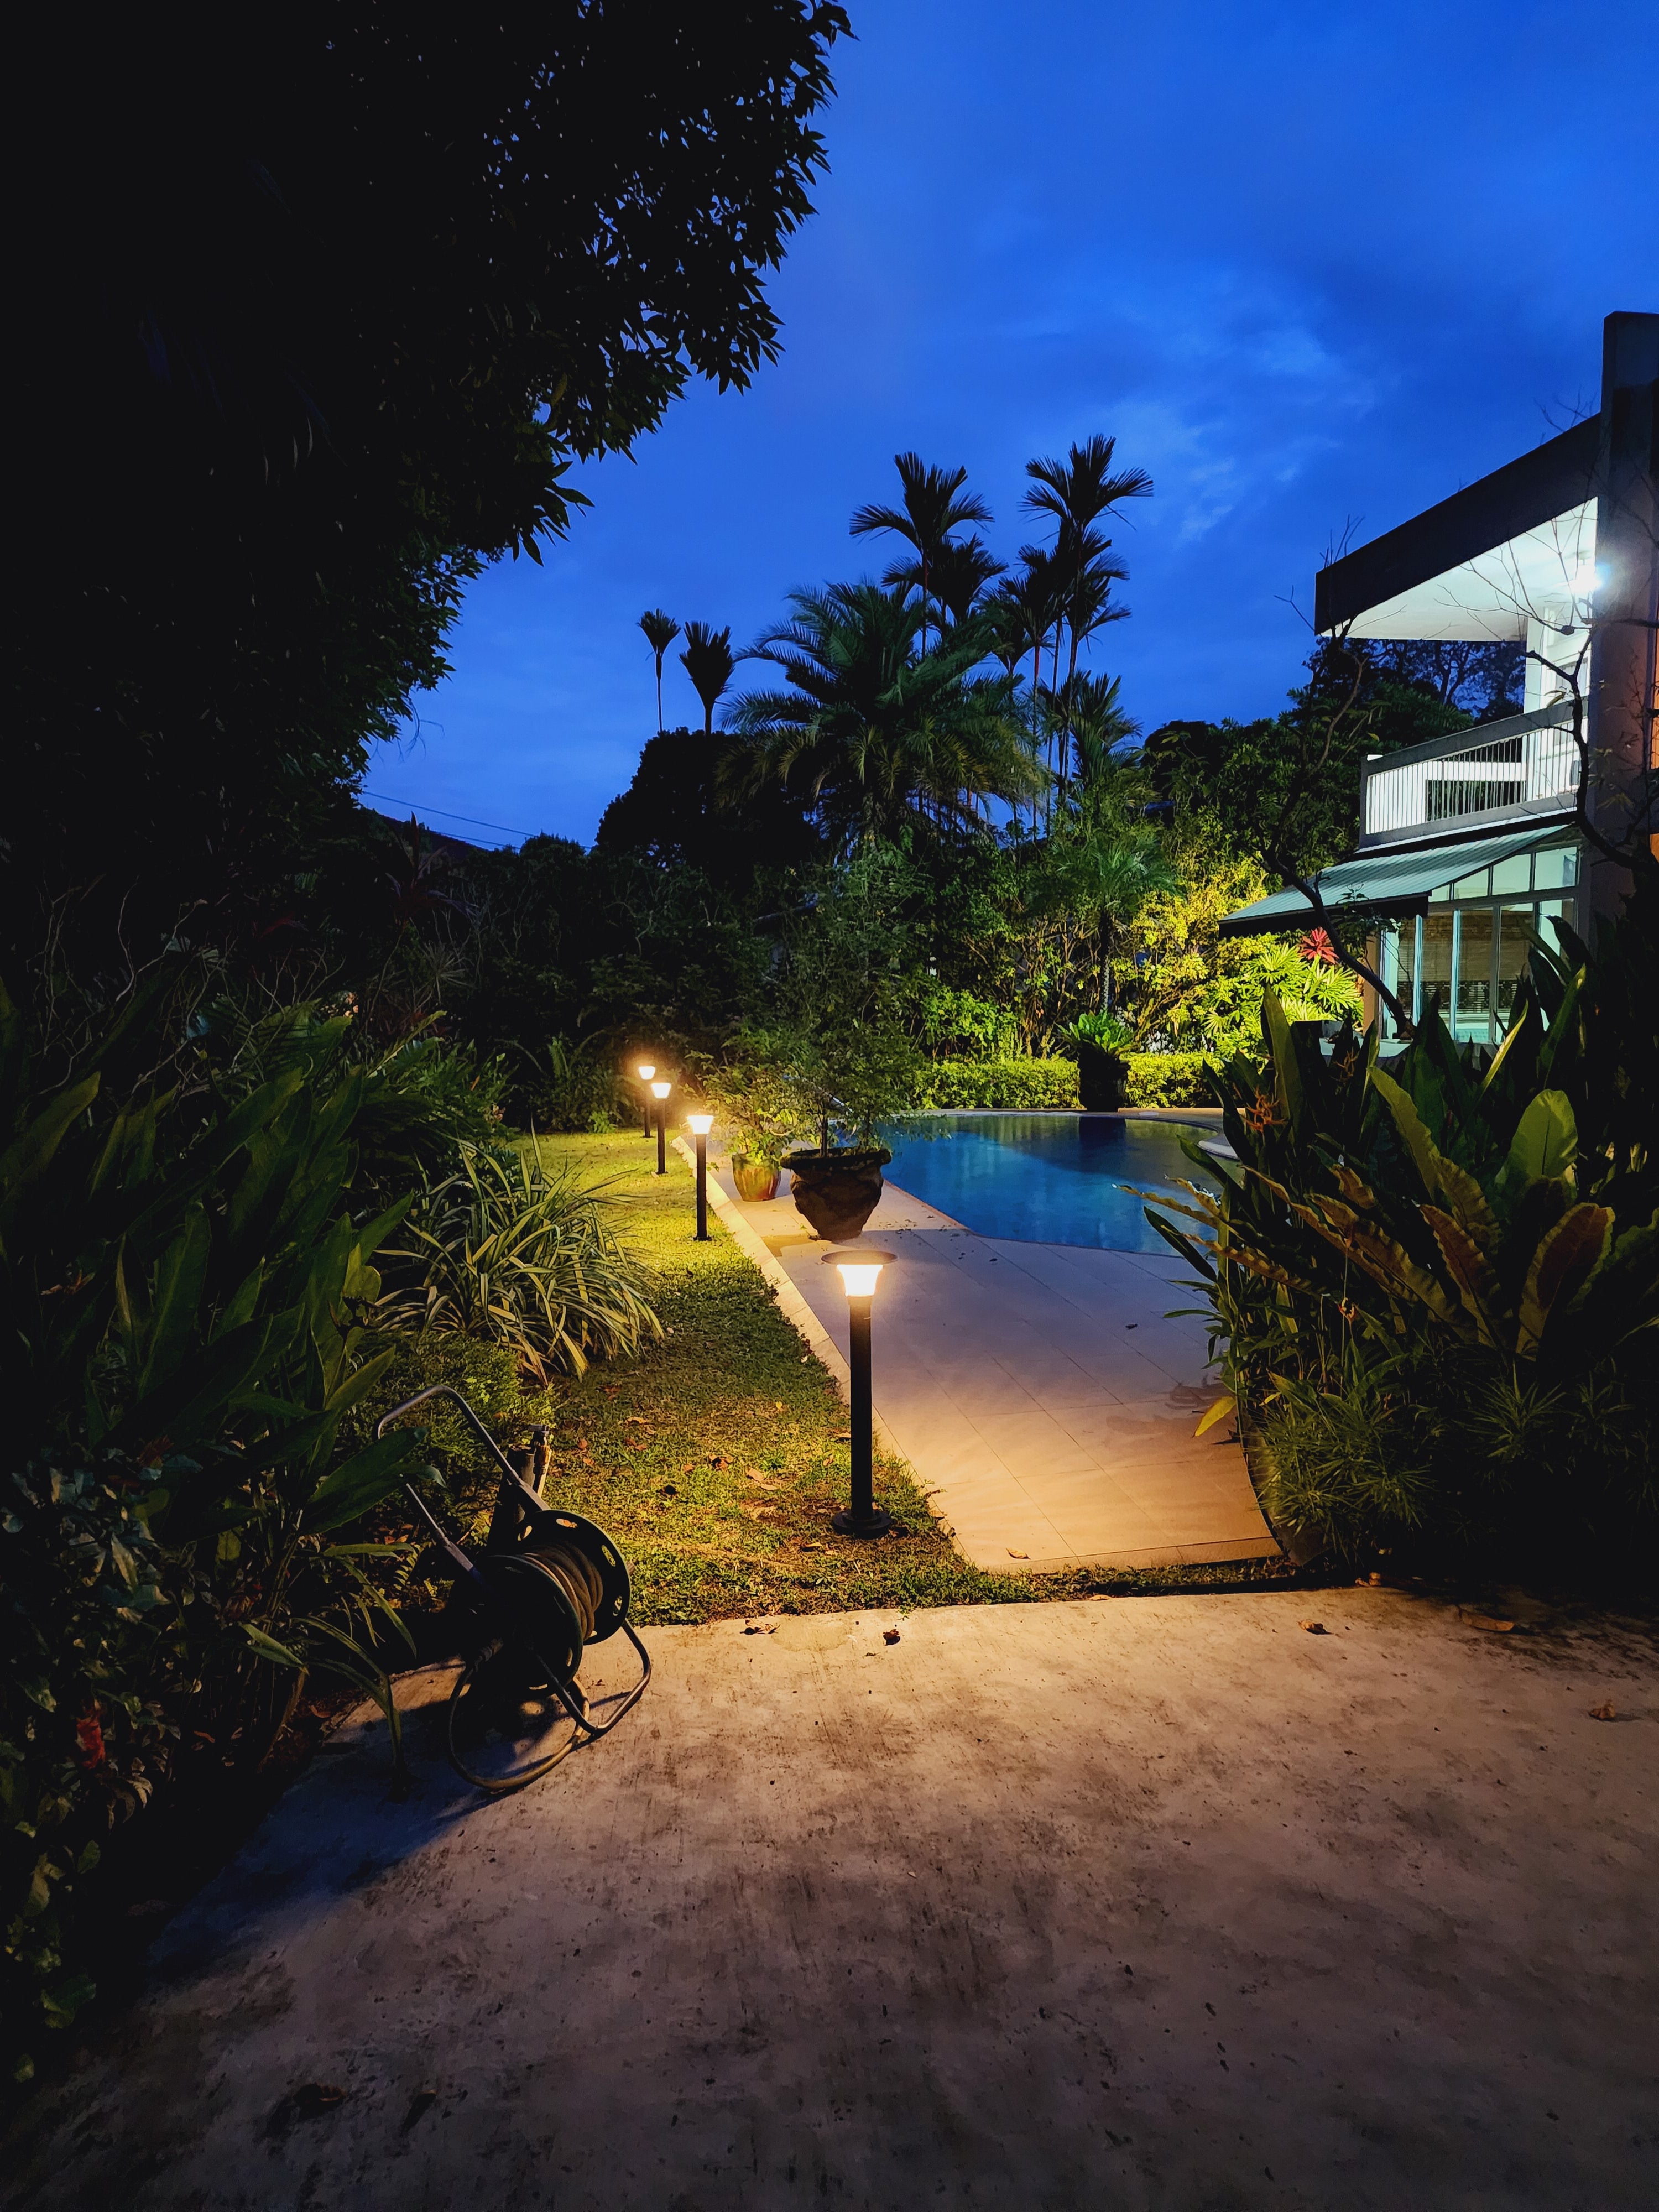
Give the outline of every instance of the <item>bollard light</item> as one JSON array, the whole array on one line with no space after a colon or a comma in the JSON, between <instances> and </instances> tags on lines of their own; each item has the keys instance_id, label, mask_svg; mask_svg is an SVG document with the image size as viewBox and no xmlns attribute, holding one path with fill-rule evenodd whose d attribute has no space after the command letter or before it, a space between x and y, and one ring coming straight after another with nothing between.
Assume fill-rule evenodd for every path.
<instances>
[{"instance_id":1,"label":"bollard light","mask_svg":"<svg viewBox=\"0 0 1659 2212\"><path fill-rule=\"evenodd\" d=\"M879 1536L892 1528L891 1516L875 1507L873 1498L873 1449L871 1372L871 1314L872 1299L883 1267L895 1260L894 1253L855 1243L831 1248L823 1262L838 1268L848 1305L848 1361L851 1387L851 1492L848 1508L834 1516L832 1525L840 1533L863 1537Z\"/></svg>"},{"instance_id":2,"label":"bollard light","mask_svg":"<svg viewBox=\"0 0 1659 2212\"><path fill-rule=\"evenodd\" d=\"M636 1064L636 1072L643 1085L648 1086L655 1073L655 1062L642 1060ZM653 1109L647 1099L644 1112L644 1124L643 1133L647 1141L653 1133Z\"/></svg>"},{"instance_id":3,"label":"bollard light","mask_svg":"<svg viewBox=\"0 0 1659 2212\"><path fill-rule=\"evenodd\" d=\"M650 1089L655 1105L658 1158L656 1172L659 1175L666 1174L665 1154L665 1103L672 1089L672 1082L659 1079L650 1084Z\"/></svg>"},{"instance_id":4,"label":"bollard light","mask_svg":"<svg viewBox=\"0 0 1659 2212\"><path fill-rule=\"evenodd\" d=\"M709 1241L707 1224L707 1142L714 1118L711 1113L690 1113L685 1119L695 1139L696 1188L696 1224L695 1241Z\"/></svg>"}]
</instances>

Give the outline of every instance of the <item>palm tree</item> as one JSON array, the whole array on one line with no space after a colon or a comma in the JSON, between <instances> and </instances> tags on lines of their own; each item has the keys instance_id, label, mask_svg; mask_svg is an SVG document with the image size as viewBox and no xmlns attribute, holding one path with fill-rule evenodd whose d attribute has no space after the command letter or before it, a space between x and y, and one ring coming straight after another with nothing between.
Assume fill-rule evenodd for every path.
<instances>
[{"instance_id":1,"label":"palm tree","mask_svg":"<svg viewBox=\"0 0 1659 2212\"><path fill-rule=\"evenodd\" d=\"M1028 461L1025 472L1033 481L1023 501L1027 509L1052 517L1058 525L1054 556L1066 573L1060 617L1069 637L1066 689L1060 700L1063 785L1071 732L1068 706L1081 642L1109 620L1121 619L1127 611L1109 607L1109 583L1127 579L1127 568L1108 559L1110 544L1093 526L1124 499L1151 495L1153 482L1148 471L1136 468L1114 472L1115 440L1095 433L1083 445L1072 444L1066 463L1046 458ZM1054 691L1059 694L1059 630L1055 630Z\"/></svg>"},{"instance_id":2,"label":"palm tree","mask_svg":"<svg viewBox=\"0 0 1659 2212\"><path fill-rule=\"evenodd\" d=\"M996 558L976 533L965 540L946 539L936 552L928 572L928 581L943 615L948 615L953 623L962 623L975 611L987 586L1006 573L1006 564ZM895 564L883 577L884 585L921 588L923 566L919 560Z\"/></svg>"},{"instance_id":3,"label":"palm tree","mask_svg":"<svg viewBox=\"0 0 1659 2212\"><path fill-rule=\"evenodd\" d=\"M645 635L654 653L658 710L658 732L663 728L662 701L662 672L665 653L680 632L680 624L659 608L642 614L638 625Z\"/></svg>"},{"instance_id":4,"label":"palm tree","mask_svg":"<svg viewBox=\"0 0 1659 2212\"><path fill-rule=\"evenodd\" d=\"M714 709L728 685L737 661L730 647L730 626L717 631L700 622L690 621L684 627L688 646L679 657L703 705L705 713L705 734L712 735Z\"/></svg>"},{"instance_id":5,"label":"palm tree","mask_svg":"<svg viewBox=\"0 0 1659 2212\"><path fill-rule=\"evenodd\" d=\"M994 518L982 498L961 491L968 476L965 466L951 471L924 465L917 453L908 452L894 456L902 489L902 509L872 503L855 511L849 527L853 536L890 532L906 540L916 551L923 615L920 640L924 652L927 645L927 612L933 569L952 530L965 523L990 524Z\"/></svg>"},{"instance_id":6,"label":"palm tree","mask_svg":"<svg viewBox=\"0 0 1659 2212\"><path fill-rule=\"evenodd\" d=\"M775 778L807 797L842 850L879 838L894 839L908 826L933 836L974 828L993 797L1013 804L1035 797L1043 780L1028 738L1013 717L1013 679L975 675L993 648L989 620L971 615L930 653L915 651L924 611L908 592L864 582L792 593L793 618L757 641L750 653L777 664L793 688L745 695L728 725L744 743L733 773L751 787Z\"/></svg>"}]
</instances>

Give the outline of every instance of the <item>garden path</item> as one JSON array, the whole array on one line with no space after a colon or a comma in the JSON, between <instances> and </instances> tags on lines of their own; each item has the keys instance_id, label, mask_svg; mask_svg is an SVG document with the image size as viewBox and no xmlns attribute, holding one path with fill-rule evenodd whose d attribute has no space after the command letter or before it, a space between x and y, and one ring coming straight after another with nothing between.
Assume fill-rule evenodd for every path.
<instances>
[{"instance_id":1,"label":"garden path","mask_svg":"<svg viewBox=\"0 0 1659 2212\"><path fill-rule=\"evenodd\" d=\"M1274 1557L1279 1550L1261 1517L1241 1451L1224 1421L1200 1439L1193 1431L1218 1394L1201 1318L1168 1318L1170 1308L1193 1303L1176 1257L982 1237L890 1185L866 1232L898 1255L876 1294L872 1395L890 1447L908 1461L971 1562L991 1570L1027 1561L1033 1571L1098 1566L1145 1567ZM846 1304L836 1274L787 1199L739 1211L844 1358ZM726 1218L740 1208L723 1176Z\"/></svg>"},{"instance_id":2,"label":"garden path","mask_svg":"<svg viewBox=\"0 0 1659 2212\"><path fill-rule=\"evenodd\" d=\"M372 1715L313 1762L234 1863L171 1923L140 2002L83 2042L73 2071L33 2101L0 2152L8 2212L907 2212L925 2205L1056 2212L1099 2206L1413 2212L1632 2212L1652 2206L1656 2132L1650 2022L1659 2004L1659 1797L1651 1786L1659 1669L1650 1628L1514 1607L1509 1634L1425 1597L1353 1589L945 1608L907 1616L799 1615L750 1637L737 1621L647 1632L658 1668L645 1702L608 1738L520 1796L483 1804L450 1779L426 1720L447 1677L404 1678L416 1791L391 1799L384 1723Z\"/></svg>"}]
</instances>

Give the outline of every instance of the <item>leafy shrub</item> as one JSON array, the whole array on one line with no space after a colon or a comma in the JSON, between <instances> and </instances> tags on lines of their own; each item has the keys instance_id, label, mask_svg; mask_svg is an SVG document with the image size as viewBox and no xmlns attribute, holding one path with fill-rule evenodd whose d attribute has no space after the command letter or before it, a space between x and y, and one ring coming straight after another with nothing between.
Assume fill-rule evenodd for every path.
<instances>
[{"instance_id":1,"label":"leafy shrub","mask_svg":"<svg viewBox=\"0 0 1659 2212\"><path fill-rule=\"evenodd\" d=\"M916 1081L913 1101L917 1110L984 1108L1024 1111L1079 1107L1077 1062L1069 1059L1014 1059L984 1060L941 1060L923 1064Z\"/></svg>"},{"instance_id":2,"label":"leafy shrub","mask_svg":"<svg viewBox=\"0 0 1659 2212\"><path fill-rule=\"evenodd\" d=\"M1136 1106L1168 1108L1212 1104L1216 1103L1209 1073L1218 1065L1212 1054L1195 1053L1131 1053L1126 1055L1129 1072L1127 1103Z\"/></svg>"},{"instance_id":3,"label":"leafy shrub","mask_svg":"<svg viewBox=\"0 0 1659 2212\"><path fill-rule=\"evenodd\" d=\"M929 1053L948 1060L995 1060L1013 1057L1017 1046L1018 1024L1016 1016L992 1002L967 991L935 984L928 989L922 1008L922 1034Z\"/></svg>"},{"instance_id":4,"label":"leafy shrub","mask_svg":"<svg viewBox=\"0 0 1659 2212\"><path fill-rule=\"evenodd\" d=\"M383 1326L494 1341L510 1351L526 1372L544 1385L556 1369L583 1372L590 1357L632 1352L661 1328L647 1297L645 1268L618 1243L614 1224L616 1204L598 1187L584 1187L568 1171L550 1176L527 1150L507 1160L465 1146L459 1171L428 1194L410 1225L410 1242L391 1258L401 1263L400 1278L376 1314Z\"/></svg>"},{"instance_id":5,"label":"leafy shrub","mask_svg":"<svg viewBox=\"0 0 1659 2212\"><path fill-rule=\"evenodd\" d=\"M24 2068L33 2029L62 2023L90 1990L66 1905L101 1823L142 1803L184 1721L257 1765L296 1702L307 1668L326 1668L384 1693L384 1674L360 1627L386 1614L369 1565L386 1554L338 1538L422 1462L415 1434L340 1449L341 1423L385 1370L362 1326L382 1287L372 1260L404 1203L357 1223L344 1201L357 1119L383 1079L361 1067L319 1082L305 1051L269 1040L280 1070L232 1100L221 1091L106 1104L97 1067L35 1097L23 1021L0 994L0 1381L9 1408L12 1468L1 1488L6 1682L0 1758L7 1830L0 1848L8 2042Z\"/></svg>"},{"instance_id":6,"label":"leafy shrub","mask_svg":"<svg viewBox=\"0 0 1659 2212\"><path fill-rule=\"evenodd\" d=\"M1455 1046L1432 1007L1411 1046L1384 1070L1375 1038L1345 1029L1328 1057L1315 1025L1291 1024L1271 994L1264 1003L1264 1055L1232 1060L1220 1073L1225 1132L1241 1164L1215 1199L1192 1188L1187 1212L1213 1231L1213 1243L1159 1224L1200 1271L1227 1352L1227 1372L1270 1469L1267 1504L1285 1523L1352 1559L1376 1548L1433 1550L1508 1566L1650 1559L1659 1532L1659 1021L1651 980L1659 964L1659 870L1643 867L1625 917L1603 929L1594 955L1565 931L1562 958L1537 947L1498 1052Z\"/></svg>"},{"instance_id":7,"label":"leafy shrub","mask_svg":"<svg viewBox=\"0 0 1659 2212\"><path fill-rule=\"evenodd\" d=\"M1086 1012L1076 1018L1060 1032L1062 1042L1072 1047L1088 1046L1107 1054L1126 1054L1136 1041L1133 1025L1121 1014L1110 1009Z\"/></svg>"},{"instance_id":8,"label":"leafy shrub","mask_svg":"<svg viewBox=\"0 0 1659 2212\"><path fill-rule=\"evenodd\" d=\"M602 1133L631 1121L635 1114L635 1096L616 1065L611 1048L593 1038L573 1044L557 1036L550 1039L538 1054L522 1054L520 1074L514 1087L514 1102L525 1124L545 1133L594 1132Z\"/></svg>"}]
</instances>

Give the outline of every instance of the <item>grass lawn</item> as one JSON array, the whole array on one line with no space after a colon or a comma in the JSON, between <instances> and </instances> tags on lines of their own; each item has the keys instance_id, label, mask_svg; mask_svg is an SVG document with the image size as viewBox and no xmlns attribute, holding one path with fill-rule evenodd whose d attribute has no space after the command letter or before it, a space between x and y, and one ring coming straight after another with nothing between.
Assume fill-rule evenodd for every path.
<instances>
[{"instance_id":1,"label":"grass lawn","mask_svg":"<svg viewBox=\"0 0 1659 2212\"><path fill-rule=\"evenodd\" d=\"M963 1560L944 1534L905 1466L878 1457L876 1494L897 1524L892 1534L871 1540L838 1536L830 1516L847 1498L849 1477L847 1409L827 1372L777 1309L769 1288L711 1212L709 1243L696 1243L692 1174L672 1148L666 1176L654 1175L655 1148L637 1132L535 1139L548 1166L573 1165L585 1180L606 1180L619 1200L620 1229L653 1267L665 1338L635 1358L601 1364L558 1388L553 1433L556 1468L549 1494L603 1524L620 1543L635 1579L634 1617L643 1624L807 1611L845 1611L1078 1596L1092 1592L1237 1587L1284 1578L1279 1562L1137 1572L1105 1570L1060 1575L984 1572Z\"/></svg>"}]
</instances>

